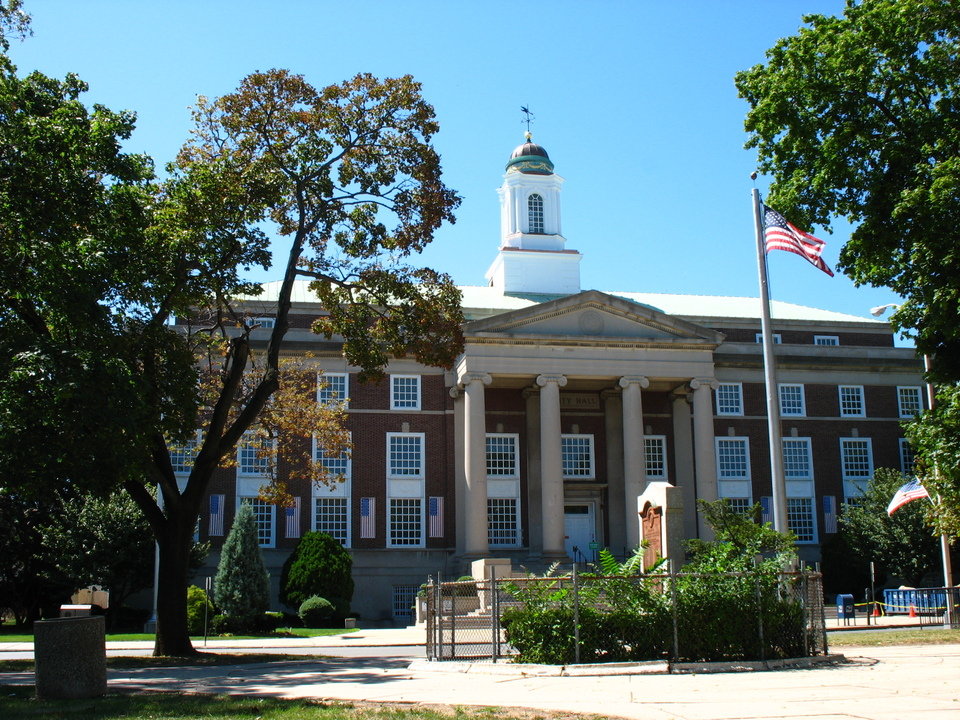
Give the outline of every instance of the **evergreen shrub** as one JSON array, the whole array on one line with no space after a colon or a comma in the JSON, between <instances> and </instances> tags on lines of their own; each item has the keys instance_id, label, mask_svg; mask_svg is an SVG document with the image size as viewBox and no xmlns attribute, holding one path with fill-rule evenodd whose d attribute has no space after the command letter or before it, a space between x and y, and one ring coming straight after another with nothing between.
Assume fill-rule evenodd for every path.
<instances>
[{"instance_id":1,"label":"evergreen shrub","mask_svg":"<svg viewBox=\"0 0 960 720\"><path fill-rule=\"evenodd\" d=\"M223 546L214 583L214 600L217 608L235 624L237 629L232 632L248 627L252 630L269 605L269 576L265 568L260 550L256 523L250 505L242 504L237 512L232 526Z\"/></svg>"},{"instance_id":2,"label":"evergreen shrub","mask_svg":"<svg viewBox=\"0 0 960 720\"><path fill-rule=\"evenodd\" d=\"M341 619L349 614L349 607L354 591L354 582L352 576L352 560L349 552L335 539L326 533L316 532L307 532L301 538L297 546L284 563L280 583L280 602L291 608L298 608L309 598L316 596L328 599L335 608L335 618Z\"/></svg>"},{"instance_id":3,"label":"evergreen shrub","mask_svg":"<svg viewBox=\"0 0 960 720\"><path fill-rule=\"evenodd\" d=\"M215 613L213 605L204 590L194 585L190 585L187 590L187 615L188 633L191 635L199 635L203 634L204 628L204 621L206 617L208 624L213 617Z\"/></svg>"},{"instance_id":4,"label":"evergreen shrub","mask_svg":"<svg viewBox=\"0 0 960 720\"><path fill-rule=\"evenodd\" d=\"M313 596L306 600L300 605L298 613L303 625L308 628L315 628L322 627L330 622L337 610L333 603L323 597Z\"/></svg>"}]
</instances>

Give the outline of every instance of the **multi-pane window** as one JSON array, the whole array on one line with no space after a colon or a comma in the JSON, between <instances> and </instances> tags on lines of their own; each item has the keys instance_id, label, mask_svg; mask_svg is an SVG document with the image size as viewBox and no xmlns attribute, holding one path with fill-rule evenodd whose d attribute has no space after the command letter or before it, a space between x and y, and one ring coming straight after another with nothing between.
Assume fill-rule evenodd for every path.
<instances>
[{"instance_id":1,"label":"multi-pane window","mask_svg":"<svg viewBox=\"0 0 960 720\"><path fill-rule=\"evenodd\" d=\"M743 415L743 408L742 387L742 383L721 383L716 390L717 415Z\"/></svg>"},{"instance_id":2,"label":"multi-pane window","mask_svg":"<svg viewBox=\"0 0 960 720\"><path fill-rule=\"evenodd\" d=\"M257 497L241 497L240 502L251 507L256 525L257 529L258 543L260 547L273 547L275 542L275 506Z\"/></svg>"},{"instance_id":3,"label":"multi-pane window","mask_svg":"<svg viewBox=\"0 0 960 720\"><path fill-rule=\"evenodd\" d=\"M328 534L345 546L348 544L348 497L314 497L314 515L313 530Z\"/></svg>"},{"instance_id":4,"label":"multi-pane window","mask_svg":"<svg viewBox=\"0 0 960 720\"><path fill-rule=\"evenodd\" d=\"M541 195L535 193L528 196L528 233L544 233L544 203Z\"/></svg>"},{"instance_id":5,"label":"multi-pane window","mask_svg":"<svg viewBox=\"0 0 960 720\"><path fill-rule=\"evenodd\" d=\"M915 472L915 455L913 449L910 445L908 440L904 438L899 438L899 445L900 463L902 475L913 476Z\"/></svg>"},{"instance_id":6,"label":"multi-pane window","mask_svg":"<svg viewBox=\"0 0 960 720\"><path fill-rule=\"evenodd\" d=\"M389 505L388 542L390 546L422 546L423 536L422 498L389 498Z\"/></svg>"},{"instance_id":7,"label":"multi-pane window","mask_svg":"<svg viewBox=\"0 0 960 720\"><path fill-rule=\"evenodd\" d=\"M314 441L314 461L323 467L324 471L331 476L349 478L351 469L350 454L344 451L337 455L332 457L325 454L324 448Z\"/></svg>"},{"instance_id":8,"label":"multi-pane window","mask_svg":"<svg viewBox=\"0 0 960 720\"><path fill-rule=\"evenodd\" d=\"M413 616L413 609L416 602L419 586L415 585L394 585L393 590L392 602L393 618L398 619L410 620Z\"/></svg>"},{"instance_id":9,"label":"multi-pane window","mask_svg":"<svg viewBox=\"0 0 960 720\"><path fill-rule=\"evenodd\" d=\"M182 444L171 446L169 449L171 463L175 474L189 474L192 470L193 464L199 449L199 431L190 437Z\"/></svg>"},{"instance_id":10,"label":"multi-pane window","mask_svg":"<svg viewBox=\"0 0 960 720\"><path fill-rule=\"evenodd\" d=\"M902 418L912 418L916 415L923 409L922 396L922 392L920 387L901 386L897 388L899 416Z\"/></svg>"},{"instance_id":11,"label":"multi-pane window","mask_svg":"<svg viewBox=\"0 0 960 720\"><path fill-rule=\"evenodd\" d=\"M323 373L318 375L317 402L322 405L341 405L346 406L348 401L348 395L349 375L345 373Z\"/></svg>"},{"instance_id":12,"label":"multi-pane window","mask_svg":"<svg viewBox=\"0 0 960 720\"><path fill-rule=\"evenodd\" d=\"M724 499L728 506L734 511L740 514L746 514L752 506L750 498L738 497L725 497Z\"/></svg>"},{"instance_id":13,"label":"multi-pane window","mask_svg":"<svg viewBox=\"0 0 960 720\"><path fill-rule=\"evenodd\" d=\"M391 375L391 410L419 410L421 405L421 379L419 375Z\"/></svg>"},{"instance_id":14,"label":"multi-pane window","mask_svg":"<svg viewBox=\"0 0 960 720\"><path fill-rule=\"evenodd\" d=\"M725 437L716 439L717 465L718 478L722 480L746 480L750 478L750 472L748 446L748 438Z\"/></svg>"},{"instance_id":15,"label":"multi-pane window","mask_svg":"<svg viewBox=\"0 0 960 720\"><path fill-rule=\"evenodd\" d=\"M488 498L487 503L488 533L488 542L490 546L517 546L519 542L518 504L517 498Z\"/></svg>"},{"instance_id":16,"label":"multi-pane window","mask_svg":"<svg viewBox=\"0 0 960 720\"><path fill-rule=\"evenodd\" d=\"M781 334L773 334L773 344L782 344L782 338ZM755 342L761 344L763 341L763 337L762 333L755 333Z\"/></svg>"},{"instance_id":17,"label":"multi-pane window","mask_svg":"<svg viewBox=\"0 0 960 720\"><path fill-rule=\"evenodd\" d=\"M267 474L270 467L273 444L271 439L245 434L244 439L238 446L237 453L237 474L243 476L262 476Z\"/></svg>"},{"instance_id":18,"label":"multi-pane window","mask_svg":"<svg viewBox=\"0 0 960 720\"><path fill-rule=\"evenodd\" d=\"M840 415L844 417L863 417L865 414L864 391L863 386L849 386L841 385L839 388L839 393Z\"/></svg>"},{"instance_id":19,"label":"multi-pane window","mask_svg":"<svg viewBox=\"0 0 960 720\"><path fill-rule=\"evenodd\" d=\"M564 478L595 478L594 463L594 435L561 435L562 474Z\"/></svg>"},{"instance_id":20,"label":"multi-pane window","mask_svg":"<svg viewBox=\"0 0 960 720\"><path fill-rule=\"evenodd\" d=\"M787 522L789 531L795 535L798 543L812 543L816 541L816 533L812 498L787 498Z\"/></svg>"},{"instance_id":21,"label":"multi-pane window","mask_svg":"<svg viewBox=\"0 0 960 720\"><path fill-rule=\"evenodd\" d=\"M810 479L812 475L811 450L811 442L809 438L782 438L784 473L786 479Z\"/></svg>"},{"instance_id":22,"label":"multi-pane window","mask_svg":"<svg viewBox=\"0 0 960 720\"><path fill-rule=\"evenodd\" d=\"M873 476L873 463L871 443L869 438L840 438L842 478L852 480L867 480Z\"/></svg>"},{"instance_id":23,"label":"multi-pane window","mask_svg":"<svg viewBox=\"0 0 960 720\"><path fill-rule=\"evenodd\" d=\"M779 384L780 412L782 416L805 416L805 411L804 386L801 384Z\"/></svg>"},{"instance_id":24,"label":"multi-pane window","mask_svg":"<svg viewBox=\"0 0 960 720\"><path fill-rule=\"evenodd\" d=\"M814 335L814 344L821 346L839 346L839 337L830 335Z\"/></svg>"},{"instance_id":25,"label":"multi-pane window","mask_svg":"<svg viewBox=\"0 0 960 720\"><path fill-rule=\"evenodd\" d=\"M514 478L519 476L518 461L518 435L497 433L497 434L486 434L486 472L489 477L506 478Z\"/></svg>"},{"instance_id":26,"label":"multi-pane window","mask_svg":"<svg viewBox=\"0 0 960 720\"><path fill-rule=\"evenodd\" d=\"M387 470L388 477L397 478L422 478L424 474L424 435L420 433L387 433L388 445Z\"/></svg>"},{"instance_id":27,"label":"multi-pane window","mask_svg":"<svg viewBox=\"0 0 960 720\"><path fill-rule=\"evenodd\" d=\"M651 435L644 438L645 444L646 474L649 479L665 479L667 475L666 446L666 440L665 436L659 436Z\"/></svg>"}]
</instances>

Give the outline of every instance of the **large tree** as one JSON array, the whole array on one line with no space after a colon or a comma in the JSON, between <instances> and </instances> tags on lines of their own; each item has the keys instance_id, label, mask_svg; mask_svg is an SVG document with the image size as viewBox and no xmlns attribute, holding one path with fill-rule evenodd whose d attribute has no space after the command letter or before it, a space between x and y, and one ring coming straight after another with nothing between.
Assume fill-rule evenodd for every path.
<instances>
[{"instance_id":1,"label":"large tree","mask_svg":"<svg viewBox=\"0 0 960 720\"><path fill-rule=\"evenodd\" d=\"M844 217L856 226L840 255L840 267L855 283L889 287L905 299L892 321L915 337L919 351L931 355L936 378L948 381L960 380L960 254L956 250L960 240L960 6L955 0L849 0L842 17L808 15L796 35L782 39L767 53L767 62L737 74L736 87L751 106L745 124L750 136L747 146L757 148L760 169L773 177L768 202L801 224L816 224L829 230L834 217Z\"/></svg>"},{"instance_id":2,"label":"large tree","mask_svg":"<svg viewBox=\"0 0 960 720\"><path fill-rule=\"evenodd\" d=\"M72 76L61 82L35 74L21 80L7 62L0 78L0 351L0 461L14 485L40 494L62 482L102 493L122 484L146 515L160 548L156 654L192 654L187 628L185 592L192 535L212 475L219 465L229 462L246 431L275 432L285 384L295 386L304 373L285 374L280 360L295 279L306 276L329 312L314 329L343 339L345 355L367 377L379 376L390 356L411 355L423 363L449 365L461 349L459 294L447 276L405 263L452 214L459 198L441 182L439 158L429 142L438 125L412 77L382 80L366 75L318 90L299 76L280 69L248 76L234 94L197 103L195 133L158 184L146 159L120 153L120 143L133 129L133 116L96 107L91 113L77 99L85 86ZM236 297L260 292L241 277L245 268L270 265L267 229L286 241L273 329L262 348L251 341L252 324L237 308ZM188 479L178 485L168 446L191 439L199 426L202 430ZM337 453L344 435L321 413L312 415L323 446ZM173 316L191 319L183 333L168 324ZM323 481L326 471L316 462L310 477Z\"/></svg>"}]
</instances>

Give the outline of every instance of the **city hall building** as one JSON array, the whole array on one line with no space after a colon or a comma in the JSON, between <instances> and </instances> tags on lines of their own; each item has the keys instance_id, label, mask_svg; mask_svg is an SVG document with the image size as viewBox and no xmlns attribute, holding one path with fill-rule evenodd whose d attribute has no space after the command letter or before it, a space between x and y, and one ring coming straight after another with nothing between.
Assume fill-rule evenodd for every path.
<instances>
[{"instance_id":1,"label":"city hall building","mask_svg":"<svg viewBox=\"0 0 960 720\"><path fill-rule=\"evenodd\" d=\"M483 286L462 287L466 347L451 372L403 359L393 362L383 382L361 384L335 344L309 332L310 323L324 312L302 282L295 290L287 351L312 353L325 374L317 402L347 398L353 455L325 462L347 479L331 488L291 483L296 505L281 509L256 498L264 476L253 448L239 448L237 468L222 469L212 484L200 535L218 549L240 502L252 503L276 599L281 565L304 531L326 531L351 550L356 588L352 607L363 619L407 621L416 590L429 576L451 578L468 572L471 560L508 557L516 569L539 570L554 562L592 561L601 547L626 556L643 537L637 501L669 497L671 538L663 541L671 556L683 558L677 537L702 537L706 531L696 512L696 499L726 498L740 508L759 502L770 520L771 486L760 334L760 301L756 298L599 291L580 287L581 253L568 247L560 226L561 182L545 149L529 140L511 154L500 190L501 237ZM837 529L837 512L844 501L857 495L878 466L910 471L912 459L900 425L923 407L921 366L913 350L896 348L887 323L804 306L772 302L789 522L802 560L818 561L820 544ZM268 323L280 283L267 283L263 295L247 300L247 311Z\"/></svg>"}]
</instances>

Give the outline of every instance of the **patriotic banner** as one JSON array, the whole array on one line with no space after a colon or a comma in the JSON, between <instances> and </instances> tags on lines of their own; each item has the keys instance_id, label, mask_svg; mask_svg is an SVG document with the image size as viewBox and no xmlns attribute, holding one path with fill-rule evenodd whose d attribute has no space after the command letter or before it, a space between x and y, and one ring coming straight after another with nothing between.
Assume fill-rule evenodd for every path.
<instances>
[{"instance_id":1,"label":"patriotic banner","mask_svg":"<svg viewBox=\"0 0 960 720\"><path fill-rule=\"evenodd\" d=\"M772 497L768 496L763 496L760 498L761 508L761 523L768 523L772 522Z\"/></svg>"},{"instance_id":2,"label":"patriotic banner","mask_svg":"<svg viewBox=\"0 0 960 720\"><path fill-rule=\"evenodd\" d=\"M375 538L375 503L376 499L372 497L362 497L360 500L360 538Z\"/></svg>"},{"instance_id":3,"label":"patriotic banner","mask_svg":"<svg viewBox=\"0 0 960 720\"><path fill-rule=\"evenodd\" d=\"M430 496L428 502L428 512L429 516L428 533L429 537L439 538L444 536L444 497Z\"/></svg>"},{"instance_id":4,"label":"patriotic banner","mask_svg":"<svg viewBox=\"0 0 960 720\"><path fill-rule=\"evenodd\" d=\"M824 495L822 500L824 519L824 533L833 534L837 532L837 509L835 496L828 496Z\"/></svg>"},{"instance_id":5,"label":"patriotic banner","mask_svg":"<svg viewBox=\"0 0 960 720\"><path fill-rule=\"evenodd\" d=\"M225 496L222 494L212 494L209 498L209 536L223 536L224 532L224 504Z\"/></svg>"},{"instance_id":6,"label":"patriotic banner","mask_svg":"<svg viewBox=\"0 0 960 720\"><path fill-rule=\"evenodd\" d=\"M922 485L919 480L915 479L906 483L898 489L888 505L887 512L890 516L905 504L925 497L929 498L928 492Z\"/></svg>"},{"instance_id":7,"label":"patriotic banner","mask_svg":"<svg viewBox=\"0 0 960 720\"><path fill-rule=\"evenodd\" d=\"M300 520L301 512L300 497L294 497L294 503L285 509L286 522L285 535L286 538L300 538Z\"/></svg>"},{"instance_id":8,"label":"patriotic banner","mask_svg":"<svg viewBox=\"0 0 960 720\"><path fill-rule=\"evenodd\" d=\"M762 205L764 224L764 236L767 252L774 250L782 250L799 255L819 269L833 278L834 273L821 258L821 254L826 243L822 240L797 228L790 223L779 213L766 205Z\"/></svg>"}]
</instances>

